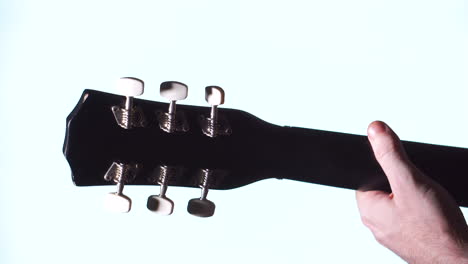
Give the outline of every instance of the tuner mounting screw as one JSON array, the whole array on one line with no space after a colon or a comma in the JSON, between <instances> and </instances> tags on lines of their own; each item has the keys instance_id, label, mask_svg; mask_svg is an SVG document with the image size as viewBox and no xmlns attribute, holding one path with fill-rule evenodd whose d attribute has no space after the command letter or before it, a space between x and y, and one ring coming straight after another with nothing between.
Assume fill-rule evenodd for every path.
<instances>
[{"instance_id":1,"label":"tuner mounting screw","mask_svg":"<svg viewBox=\"0 0 468 264\"><path fill-rule=\"evenodd\" d=\"M117 192L112 192L107 194L104 201L104 207L108 210L114 212L126 213L130 211L132 202L130 198L123 194L124 184L127 182L129 182L135 178L136 174L137 165L129 165L113 162L106 173L104 177L105 181L114 181L117 185Z\"/></svg>"},{"instance_id":2,"label":"tuner mounting screw","mask_svg":"<svg viewBox=\"0 0 468 264\"><path fill-rule=\"evenodd\" d=\"M118 92L126 97L125 101L124 108L113 106L112 109L117 122L120 126L126 129L130 129L135 126L143 126L144 121L140 112L134 109L133 104L133 97L136 96L142 95L144 91L144 83L142 80L132 77L123 77L117 80L116 84ZM140 119L140 124L136 123L135 116L136 112L138 112Z\"/></svg>"},{"instance_id":3,"label":"tuner mounting screw","mask_svg":"<svg viewBox=\"0 0 468 264\"><path fill-rule=\"evenodd\" d=\"M191 214L195 216L202 217L209 217L213 215L215 210L215 204L211 201L207 199L208 190L210 177L213 175L213 171L209 169L203 169L201 172L201 181L199 186L201 187L201 194L200 198L195 198L190 200L187 207L187 211Z\"/></svg>"},{"instance_id":4,"label":"tuner mounting screw","mask_svg":"<svg viewBox=\"0 0 468 264\"><path fill-rule=\"evenodd\" d=\"M158 113L158 117L161 129L168 133L179 132L184 132L188 131L188 124L184 117L181 113L177 113L176 108L176 101L183 100L187 98L188 92L188 86L180 82L170 81L166 82L163 82L160 87L160 95L165 98L169 100L170 104L167 113Z\"/></svg>"},{"instance_id":5,"label":"tuner mounting screw","mask_svg":"<svg viewBox=\"0 0 468 264\"><path fill-rule=\"evenodd\" d=\"M148 197L147 205L147 209L158 214L164 215L168 215L172 214L174 207L174 202L166 196L167 186L168 188L168 182L170 178L175 176L176 172L176 168L162 165L158 167L158 171L157 182L160 186L160 195L152 195Z\"/></svg>"}]
</instances>

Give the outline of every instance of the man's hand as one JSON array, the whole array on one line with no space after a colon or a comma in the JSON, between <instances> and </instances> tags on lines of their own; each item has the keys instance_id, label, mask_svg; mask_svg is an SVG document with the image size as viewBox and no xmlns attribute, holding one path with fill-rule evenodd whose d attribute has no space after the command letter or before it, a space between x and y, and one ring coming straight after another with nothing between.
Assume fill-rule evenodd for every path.
<instances>
[{"instance_id":1,"label":"man's hand","mask_svg":"<svg viewBox=\"0 0 468 264\"><path fill-rule=\"evenodd\" d=\"M447 264L454 263L459 264L468 262L468 227L460 209L448 192L416 168L408 158L398 137L385 123L378 121L371 123L368 129L368 137L373 149L376 158L386 175L389 181L392 190L391 194L380 191L357 191L356 195L359 209L363 223L371 230L377 241L394 252L409 263L442 263Z\"/></svg>"}]
</instances>

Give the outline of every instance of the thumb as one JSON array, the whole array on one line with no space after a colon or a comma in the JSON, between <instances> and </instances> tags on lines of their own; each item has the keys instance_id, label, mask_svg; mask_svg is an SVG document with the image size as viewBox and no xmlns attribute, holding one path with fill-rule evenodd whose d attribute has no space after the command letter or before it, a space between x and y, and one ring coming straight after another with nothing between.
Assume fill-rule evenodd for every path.
<instances>
[{"instance_id":1,"label":"thumb","mask_svg":"<svg viewBox=\"0 0 468 264\"><path fill-rule=\"evenodd\" d=\"M392 192L399 195L408 191L412 192L416 184L414 178L417 173L417 170L408 157L397 135L393 132L391 128L383 122L379 121L373 121L368 128L368 138L371 144L375 157L385 173L392 189Z\"/></svg>"}]
</instances>

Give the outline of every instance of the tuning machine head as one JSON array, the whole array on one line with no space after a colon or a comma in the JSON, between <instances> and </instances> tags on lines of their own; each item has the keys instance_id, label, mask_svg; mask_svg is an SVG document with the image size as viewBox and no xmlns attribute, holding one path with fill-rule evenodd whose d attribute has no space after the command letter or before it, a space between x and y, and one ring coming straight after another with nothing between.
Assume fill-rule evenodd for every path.
<instances>
[{"instance_id":1,"label":"tuning machine head","mask_svg":"<svg viewBox=\"0 0 468 264\"><path fill-rule=\"evenodd\" d=\"M211 201L207 199L209 184L212 179L213 171L209 169L202 169L201 172L200 182L201 194L200 198L195 198L190 200L187 207L187 211L191 214L195 216L202 217L209 217L214 215L215 209L215 204Z\"/></svg>"},{"instance_id":2,"label":"tuning machine head","mask_svg":"<svg viewBox=\"0 0 468 264\"><path fill-rule=\"evenodd\" d=\"M113 106L112 109L113 113L118 125L125 129L129 129L140 126L140 127L144 126L145 121L141 112L139 109L134 109L133 104L133 97L136 96L142 95L144 91L144 82L138 78L130 77L123 77L118 79L116 85L117 91L126 97L125 101L124 108Z\"/></svg>"},{"instance_id":3,"label":"tuning machine head","mask_svg":"<svg viewBox=\"0 0 468 264\"><path fill-rule=\"evenodd\" d=\"M157 174L154 180L151 181L160 185L160 195L153 195L149 196L147 202L147 206L148 210L158 214L164 215L168 215L172 214L174 207L174 202L166 196L166 192L168 187L168 183L170 179L176 176L177 172L177 168L163 165L157 168Z\"/></svg>"},{"instance_id":4,"label":"tuning machine head","mask_svg":"<svg viewBox=\"0 0 468 264\"><path fill-rule=\"evenodd\" d=\"M104 207L108 210L114 212L125 213L130 211L132 203L131 199L127 196L123 194L124 184L131 181L135 178L136 174L137 165L130 165L114 162L113 162L106 173L104 177L105 181L114 181L117 185L117 192L112 192L107 194L104 200Z\"/></svg>"},{"instance_id":5,"label":"tuning machine head","mask_svg":"<svg viewBox=\"0 0 468 264\"><path fill-rule=\"evenodd\" d=\"M187 98L188 94L188 86L180 82L171 81L161 83L160 90L160 95L165 98L170 102L168 110L166 113L158 113L158 117L160 128L164 131L169 133L180 132L184 132L188 131L188 123L183 113L177 113L176 108L176 101L183 100Z\"/></svg>"},{"instance_id":6,"label":"tuning machine head","mask_svg":"<svg viewBox=\"0 0 468 264\"><path fill-rule=\"evenodd\" d=\"M221 87L217 86L207 86L205 89L205 99L211 106L210 117L201 117L201 122L202 132L206 135L210 137L216 137L222 135L230 135L232 131L228 122L224 119L219 117L218 110L218 106L224 104L225 99L225 95L224 91Z\"/></svg>"}]
</instances>

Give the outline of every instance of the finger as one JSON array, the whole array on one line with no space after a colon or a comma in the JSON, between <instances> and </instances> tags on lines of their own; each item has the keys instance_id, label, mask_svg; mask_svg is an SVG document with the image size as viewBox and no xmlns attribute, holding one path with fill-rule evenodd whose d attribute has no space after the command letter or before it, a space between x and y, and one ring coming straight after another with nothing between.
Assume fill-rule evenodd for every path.
<instances>
[{"instance_id":1,"label":"finger","mask_svg":"<svg viewBox=\"0 0 468 264\"><path fill-rule=\"evenodd\" d=\"M385 192L381 191L361 191L357 190L356 193L356 198L358 207L361 217L363 224L372 230L376 230L376 225L380 222L378 219L386 214L386 212L389 212L392 205L392 196Z\"/></svg>"},{"instance_id":2,"label":"finger","mask_svg":"<svg viewBox=\"0 0 468 264\"><path fill-rule=\"evenodd\" d=\"M406 153L397 135L392 131L390 127L383 122L379 121L375 121L369 125L368 132L368 137L373 149L375 157L385 173L388 179L393 192L397 195L402 191L415 187L415 178L416 170L413 164L408 158Z\"/></svg>"}]
</instances>

